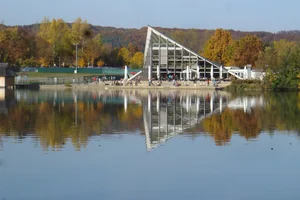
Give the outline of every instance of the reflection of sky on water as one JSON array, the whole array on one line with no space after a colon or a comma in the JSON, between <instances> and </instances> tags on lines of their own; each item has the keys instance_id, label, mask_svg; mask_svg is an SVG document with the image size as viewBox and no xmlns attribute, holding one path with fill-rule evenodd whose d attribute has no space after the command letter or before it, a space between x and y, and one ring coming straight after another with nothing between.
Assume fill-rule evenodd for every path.
<instances>
[{"instance_id":1,"label":"reflection of sky on water","mask_svg":"<svg viewBox=\"0 0 300 200\"><path fill-rule=\"evenodd\" d=\"M62 151L54 151L44 152L31 144L29 139L20 144L16 144L12 139L6 139L4 151L0 155L8 162L0 168L0 198L13 199L109 199L206 199L295 199L300 197L297 184L300 173L298 169L300 159L298 159L299 141L291 135L275 134L272 138L266 134L260 135L257 141L245 143L245 140L235 135L230 146L217 147L211 139L202 135L192 140L186 137L179 136L174 138L165 146L151 152L144 151L143 136L136 134L125 134L121 139L117 136L104 137L100 136L93 138L87 147L79 152L75 152L71 144L67 143ZM270 150L271 146L274 150Z\"/></svg>"}]
</instances>

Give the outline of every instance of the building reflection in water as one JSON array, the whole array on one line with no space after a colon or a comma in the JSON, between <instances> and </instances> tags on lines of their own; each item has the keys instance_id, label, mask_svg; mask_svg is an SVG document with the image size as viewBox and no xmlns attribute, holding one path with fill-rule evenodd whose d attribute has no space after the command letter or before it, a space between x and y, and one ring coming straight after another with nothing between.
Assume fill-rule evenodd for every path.
<instances>
[{"instance_id":1,"label":"building reflection in water","mask_svg":"<svg viewBox=\"0 0 300 200\"><path fill-rule=\"evenodd\" d=\"M212 114L221 112L228 104L230 100L230 96L228 93L224 93L213 91L191 92L175 92L167 93L159 91L155 92L149 91L147 98L143 98L143 118L145 130L146 141L146 145L148 152L178 134L186 132L189 129L194 127L201 122L204 118L211 116Z\"/></svg>"},{"instance_id":2,"label":"building reflection in water","mask_svg":"<svg viewBox=\"0 0 300 200\"><path fill-rule=\"evenodd\" d=\"M259 106L259 107L263 107L265 104L263 97L264 96L254 97L250 97L244 96L246 97L239 97L229 102L228 107L229 108L233 110L240 109L244 110L245 113L251 113L251 108Z\"/></svg>"}]
</instances>

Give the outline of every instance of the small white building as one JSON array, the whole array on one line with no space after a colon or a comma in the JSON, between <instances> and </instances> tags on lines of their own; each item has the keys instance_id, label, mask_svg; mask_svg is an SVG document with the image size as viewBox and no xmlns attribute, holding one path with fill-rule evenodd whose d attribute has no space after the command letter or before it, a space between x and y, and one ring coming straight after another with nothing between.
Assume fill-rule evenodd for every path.
<instances>
[{"instance_id":1,"label":"small white building","mask_svg":"<svg viewBox=\"0 0 300 200\"><path fill-rule=\"evenodd\" d=\"M252 69L252 66L250 65L248 65L243 68L241 68L233 66L229 66L223 67L231 73L231 74L235 74L239 77L242 77L243 80L251 79L255 79L262 80L265 75L265 72L261 69Z\"/></svg>"},{"instance_id":2,"label":"small white building","mask_svg":"<svg viewBox=\"0 0 300 200\"><path fill-rule=\"evenodd\" d=\"M251 74L251 79L257 79L262 80L263 78L266 74L264 71L265 70L259 69L252 69Z\"/></svg>"}]
</instances>

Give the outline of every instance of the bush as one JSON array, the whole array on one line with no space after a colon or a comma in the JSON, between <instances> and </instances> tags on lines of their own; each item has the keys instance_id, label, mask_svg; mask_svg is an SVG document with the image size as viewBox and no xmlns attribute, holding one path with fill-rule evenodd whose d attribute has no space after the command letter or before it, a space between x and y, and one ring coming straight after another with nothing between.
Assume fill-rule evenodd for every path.
<instances>
[{"instance_id":1,"label":"bush","mask_svg":"<svg viewBox=\"0 0 300 200\"><path fill-rule=\"evenodd\" d=\"M73 86L69 83L66 83L65 86L67 87L71 87Z\"/></svg>"},{"instance_id":2,"label":"bush","mask_svg":"<svg viewBox=\"0 0 300 200\"><path fill-rule=\"evenodd\" d=\"M231 84L228 86L226 88L227 91L239 92L244 91L262 91L263 89L263 85L262 81L258 80L233 80Z\"/></svg>"}]
</instances>

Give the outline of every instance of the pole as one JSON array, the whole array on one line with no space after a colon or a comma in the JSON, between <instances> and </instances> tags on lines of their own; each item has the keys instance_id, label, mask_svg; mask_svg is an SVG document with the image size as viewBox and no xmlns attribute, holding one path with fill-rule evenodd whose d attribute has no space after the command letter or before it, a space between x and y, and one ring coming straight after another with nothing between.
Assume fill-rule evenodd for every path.
<instances>
[{"instance_id":1,"label":"pole","mask_svg":"<svg viewBox=\"0 0 300 200\"><path fill-rule=\"evenodd\" d=\"M75 46L76 44L76 72L74 73L77 73L78 67L78 45L76 42Z\"/></svg>"}]
</instances>

